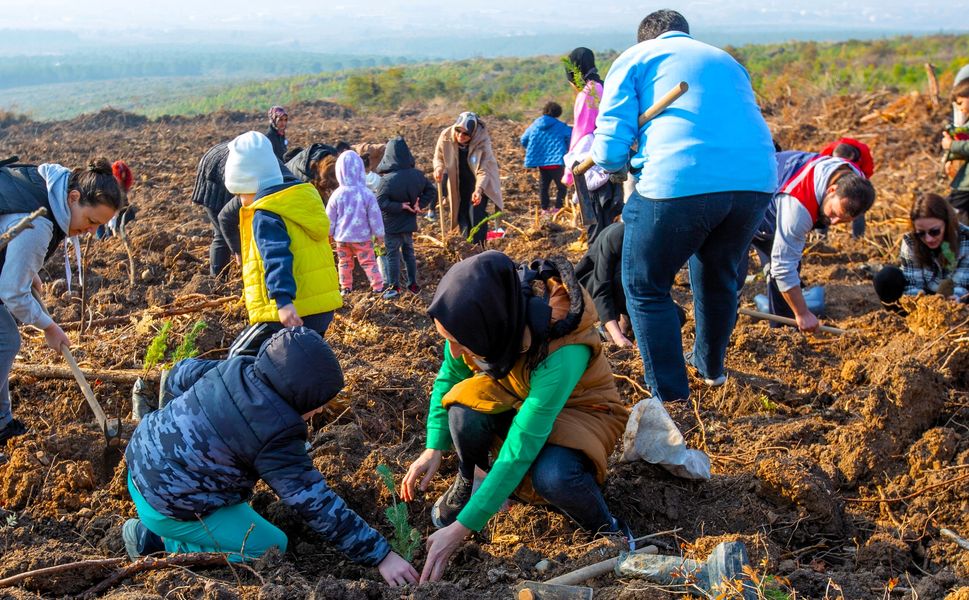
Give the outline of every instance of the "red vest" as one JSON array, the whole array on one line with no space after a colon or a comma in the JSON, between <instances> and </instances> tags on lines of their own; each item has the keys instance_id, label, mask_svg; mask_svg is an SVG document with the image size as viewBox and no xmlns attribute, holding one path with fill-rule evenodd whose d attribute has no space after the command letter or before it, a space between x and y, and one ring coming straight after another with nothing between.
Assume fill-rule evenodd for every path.
<instances>
[{"instance_id":1,"label":"red vest","mask_svg":"<svg viewBox=\"0 0 969 600\"><path fill-rule=\"evenodd\" d=\"M819 216L819 201L816 196L814 177L814 169L819 162L829 159L829 157L821 155L810 160L785 183L781 191L796 198L809 213L813 223L817 223Z\"/></svg>"}]
</instances>

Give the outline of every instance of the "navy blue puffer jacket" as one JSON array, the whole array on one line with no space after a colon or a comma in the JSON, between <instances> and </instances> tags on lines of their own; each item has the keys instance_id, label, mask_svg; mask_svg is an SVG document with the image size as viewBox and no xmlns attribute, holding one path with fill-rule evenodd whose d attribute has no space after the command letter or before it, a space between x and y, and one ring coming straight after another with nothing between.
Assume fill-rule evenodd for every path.
<instances>
[{"instance_id":1,"label":"navy blue puffer jacket","mask_svg":"<svg viewBox=\"0 0 969 600\"><path fill-rule=\"evenodd\" d=\"M249 500L256 482L262 478L284 502L299 512L306 522L355 561L376 566L391 551L385 539L352 510L327 485L321 473L314 466L306 450L307 428L301 416L323 405L344 386L343 375L333 351L315 331L301 327L282 330L265 343L256 357L239 357L223 361L189 359L176 364L166 387L177 397L162 409L147 415L138 426L127 448L126 458L132 480L150 505L162 514L177 520L193 520L219 509Z\"/></svg>"}]
</instances>

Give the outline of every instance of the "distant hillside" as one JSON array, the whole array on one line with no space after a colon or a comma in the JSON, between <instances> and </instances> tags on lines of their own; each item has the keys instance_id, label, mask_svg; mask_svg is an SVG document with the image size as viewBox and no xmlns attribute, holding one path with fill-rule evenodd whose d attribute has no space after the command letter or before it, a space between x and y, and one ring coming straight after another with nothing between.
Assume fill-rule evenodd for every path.
<instances>
[{"instance_id":1,"label":"distant hillside","mask_svg":"<svg viewBox=\"0 0 969 600\"><path fill-rule=\"evenodd\" d=\"M261 110L272 104L325 99L343 103L357 110L394 110L401 107L436 103L486 114L520 117L536 114L545 101L556 100L569 110L572 97L558 56L521 58L473 59L449 62L346 69L309 75L249 78L248 82L227 77L239 70L211 71L204 77L135 78L105 82L0 90L0 107L28 114L37 119L64 118L110 106L150 116L203 114L219 110ZM857 92L889 87L904 91L924 88L926 61L936 65L944 89L948 88L957 69L969 61L969 35L940 35L920 37L905 36L881 40L832 43L806 42L724 47L748 68L756 91L766 100L787 94ZM600 70L605 72L616 53L601 53Z\"/></svg>"}]
</instances>

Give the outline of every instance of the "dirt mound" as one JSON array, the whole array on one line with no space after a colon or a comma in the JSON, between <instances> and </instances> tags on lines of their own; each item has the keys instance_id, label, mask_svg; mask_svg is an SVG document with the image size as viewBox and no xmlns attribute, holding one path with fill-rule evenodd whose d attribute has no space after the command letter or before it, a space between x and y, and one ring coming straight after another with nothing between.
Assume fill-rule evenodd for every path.
<instances>
[{"instance_id":1,"label":"dirt mound","mask_svg":"<svg viewBox=\"0 0 969 600\"><path fill-rule=\"evenodd\" d=\"M118 129L136 127L146 124L149 120L145 116L111 108L106 108L97 113L79 116L66 123L70 128L76 131L98 131L108 129Z\"/></svg>"}]
</instances>

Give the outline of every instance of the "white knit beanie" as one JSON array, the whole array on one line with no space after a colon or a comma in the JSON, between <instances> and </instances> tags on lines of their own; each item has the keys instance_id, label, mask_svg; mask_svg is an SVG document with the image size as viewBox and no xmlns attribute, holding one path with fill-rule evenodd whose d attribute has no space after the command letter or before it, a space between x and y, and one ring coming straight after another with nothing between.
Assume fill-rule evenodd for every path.
<instances>
[{"instance_id":1,"label":"white knit beanie","mask_svg":"<svg viewBox=\"0 0 969 600\"><path fill-rule=\"evenodd\" d=\"M253 130L235 137L228 145L229 152L227 157L224 175L226 189L233 194L249 194L282 183L283 179L277 158L273 151L271 141L263 134Z\"/></svg>"}]
</instances>

